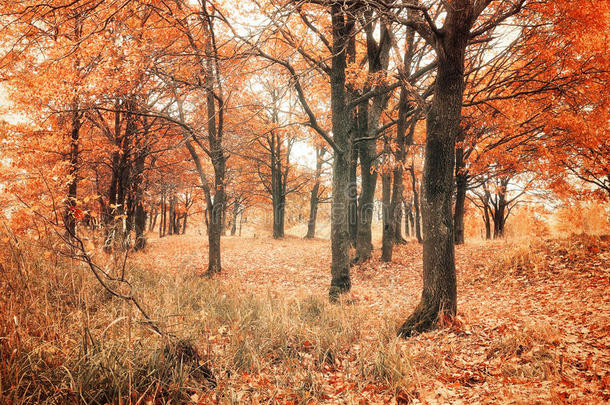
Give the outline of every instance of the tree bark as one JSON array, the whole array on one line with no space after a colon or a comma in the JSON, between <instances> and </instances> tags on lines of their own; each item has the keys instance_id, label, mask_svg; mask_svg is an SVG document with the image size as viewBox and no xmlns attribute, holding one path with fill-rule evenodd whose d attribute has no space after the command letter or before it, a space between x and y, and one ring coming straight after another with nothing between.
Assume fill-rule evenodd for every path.
<instances>
[{"instance_id":1,"label":"tree bark","mask_svg":"<svg viewBox=\"0 0 610 405\"><path fill-rule=\"evenodd\" d=\"M319 201L320 184L322 172L322 168L324 161L325 148L316 148L316 169L314 177L314 185L311 192L310 203L310 208L307 233L305 237L310 239L315 238L316 224Z\"/></svg>"},{"instance_id":2,"label":"tree bark","mask_svg":"<svg viewBox=\"0 0 610 405\"><path fill-rule=\"evenodd\" d=\"M186 211L183 215L182 224L182 230L181 234L185 234L186 233L187 225L187 219L189 215Z\"/></svg>"},{"instance_id":3,"label":"tree bark","mask_svg":"<svg viewBox=\"0 0 610 405\"><path fill-rule=\"evenodd\" d=\"M231 236L235 236L237 231L237 219L239 212L239 205L237 200L235 200L233 206L233 215L231 231Z\"/></svg>"},{"instance_id":4,"label":"tree bark","mask_svg":"<svg viewBox=\"0 0 610 405\"><path fill-rule=\"evenodd\" d=\"M497 198L498 198L497 206L494 211L492 217L494 225L494 229L493 238L496 239L502 238L504 236L504 232L506 216L506 209L508 204L506 200L506 193L504 189L501 189L498 194Z\"/></svg>"},{"instance_id":5,"label":"tree bark","mask_svg":"<svg viewBox=\"0 0 610 405\"><path fill-rule=\"evenodd\" d=\"M413 138L417 116L413 116L414 112L414 108L409 101L409 93L405 86L401 86L400 96L398 106L398 120L396 134L396 143L397 147L394 151L395 165L393 173L392 198L390 208L392 225L394 231L393 242L399 244L407 242L402 238L401 231L403 189L404 165L407 153L407 145L413 144ZM405 76L410 73L414 52L414 44L415 32L413 28L407 26L406 41L406 47L403 59L404 71ZM406 119L411 116L410 122ZM410 129L407 135L407 128ZM391 258L391 251L388 256ZM393 245L389 249L393 249Z\"/></svg>"},{"instance_id":6,"label":"tree bark","mask_svg":"<svg viewBox=\"0 0 610 405\"><path fill-rule=\"evenodd\" d=\"M434 89L434 97L427 116L427 128L423 179L422 214L424 229L423 258L423 288L421 300L414 312L399 329L399 336L409 336L415 332L421 332L434 327L439 319L455 316L457 308L457 300L452 207L453 185L453 177L456 137L459 130L464 84L464 58L473 16L471 8L470 13L453 11L448 12L443 29L443 36L438 38L437 51L438 68Z\"/></svg>"},{"instance_id":7,"label":"tree bark","mask_svg":"<svg viewBox=\"0 0 610 405\"><path fill-rule=\"evenodd\" d=\"M369 101L363 102L359 108L359 113L365 123L361 121L360 136L365 136L367 140L359 142L359 154L360 158L362 187L359 201L358 220L358 228L356 244L356 255L353 262L363 262L371 259L372 247L372 235L371 230L377 174L374 169L374 165L377 158L376 143L381 115L387 105L390 93L385 93L373 97L369 107ZM391 47L390 35L386 24L380 19L380 33L379 42L375 39L372 12L368 9L364 13L368 64L370 74L386 71L389 63L389 51ZM382 84L378 87L382 88L386 84Z\"/></svg>"},{"instance_id":8,"label":"tree bark","mask_svg":"<svg viewBox=\"0 0 610 405\"><path fill-rule=\"evenodd\" d=\"M456 150L455 179L456 183L456 196L454 216L455 242L456 245L464 244L465 228L464 220L465 212L465 206L467 182L468 180L465 166L464 153L464 149L462 145L464 141L464 131L460 129L457 140L459 146Z\"/></svg>"},{"instance_id":9,"label":"tree bark","mask_svg":"<svg viewBox=\"0 0 610 405\"><path fill-rule=\"evenodd\" d=\"M64 224L68 237L76 236L76 225L77 221L76 214L78 179L79 141L81 122L80 112L77 110L78 102L74 98L70 136L69 169L69 180L66 200L65 202L66 206L64 214Z\"/></svg>"},{"instance_id":10,"label":"tree bark","mask_svg":"<svg viewBox=\"0 0 610 405\"><path fill-rule=\"evenodd\" d=\"M350 176L349 199L349 225L350 241L352 246L355 247L357 238L358 227L358 223L357 182L357 162L358 158L357 149L354 148L351 161L350 162Z\"/></svg>"},{"instance_id":11,"label":"tree bark","mask_svg":"<svg viewBox=\"0 0 610 405\"><path fill-rule=\"evenodd\" d=\"M145 232L146 228L146 212L144 208L144 203L143 199L144 195L144 191L142 185L143 176L145 165L145 152L141 151L135 162L135 168L136 176L133 182L135 206L134 220L135 230L135 237L134 250L140 250L144 249L146 242Z\"/></svg>"},{"instance_id":12,"label":"tree bark","mask_svg":"<svg viewBox=\"0 0 610 405\"><path fill-rule=\"evenodd\" d=\"M419 194L417 186L414 168L414 164L412 162L410 169L412 184L413 198L413 202L415 213L414 223L415 233L416 238L419 243L423 243L423 240L421 231L421 227L420 218L421 220L420 207Z\"/></svg>"},{"instance_id":13,"label":"tree bark","mask_svg":"<svg viewBox=\"0 0 610 405\"><path fill-rule=\"evenodd\" d=\"M390 262L392 258L394 239L394 221L391 209L391 187L392 177L391 172L387 171L382 174L382 251L381 260L385 262Z\"/></svg>"},{"instance_id":14,"label":"tree bark","mask_svg":"<svg viewBox=\"0 0 610 405\"><path fill-rule=\"evenodd\" d=\"M273 194L272 202L273 210L273 238L277 239L285 237L284 236L285 210L285 195L279 190Z\"/></svg>"},{"instance_id":15,"label":"tree bark","mask_svg":"<svg viewBox=\"0 0 610 405\"><path fill-rule=\"evenodd\" d=\"M404 208L405 224L405 236L410 238L411 234L410 225L410 221L412 222L413 221L412 212L412 206L411 204L406 202L407 201L403 201Z\"/></svg>"},{"instance_id":16,"label":"tree bark","mask_svg":"<svg viewBox=\"0 0 610 405\"><path fill-rule=\"evenodd\" d=\"M405 238L403 238L402 233L403 210L403 205L401 200L396 207L394 227L395 232L394 235L394 240L395 244L405 244L406 242Z\"/></svg>"},{"instance_id":17,"label":"tree bark","mask_svg":"<svg viewBox=\"0 0 610 405\"><path fill-rule=\"evenodd\" d=\"M151 204L151 214L149 218L149 231L153 231L156 225L159 213L159 212L157 207L155 203Z\"/></svg>"},{"instance_id":18,"label":"tree bark","mask_svg":"<svg viewBox=\"0 0 610 405\"><path fill-rule=\"evenodd\" d=\"M176 208L175 204L176 202L176 198L174 194L172 193L169 198L169 218L168 235L172 236L175 232L176 226L175 221L176 223Z\"/></svg>"},{"instance_id":19,"label":"tree bark","mask_svg":"<svg viewBox=\"0 0 610 405\"><path fill-rule=\"evenodd\" d=\"M374 204L373 203L377 179L377 173L374 169L374 163L377 154L374 141L364 141L359 143L358 147L361 169L361 190L358 202L356 250L355 262L363 262L369 260L371 257L373 247L372 242L372 233L371 229L372 225Z\"/></svg>"},{"instance_id":20,"label":"tree bark","mask_svg":"<svg viewBox=\"0 0 610 405\"><path fill-rule=\"evenodd\" d=\"M166 224L167 218L166 220L167 211L165 193L165 191L162 191L160 211L161 211L160 215L161 215L159 226L159 236L160 238L164 236L165 236L166 230Z\"/></svg>"},{"instance_id":21,"label":"tree bark","mask_svg":"<svg viewBox=\"0 0 610 405\"><path fill-rule=\"evenodd\" d=\"M309 216L308 225L308 229L305 238L311 239L315 238L316 227L316 223L318 207L318 194L320 185L317 179L311 191L310 204Z\"/></svg>"},{"instance_id":22,"label":"tree bark","mask_svg":"<svg viewBox=\"0 0 610 405\"><path fill-rule=\"evenodd\" d=\"M485 228L485 239L487 240L491 239L491 225L490 221L491 221L488 208L486 205L484 208L484 213L483 217Z\"/></svg>"},{"instance_id":23,"label":"tree bark","mask_svg":"<svg viewBox=\"0 0 610 405\"><path fill-rule=\"evenodd\" d=\"M336 301L341 293L349 291L351 287L349 249L350 245L349 230L349 183L352 146L349 130L351 125L349 112L347 108L345 83L346 57L345 45L353 30L353 21L347 21L341 4L333 3L331 7L332 31L332 50L330 82L331 86L331 103L333 140L338 150L334 150L333 169L331 217L331 249L332 253L331 272L331 283L329 291L329 297L331 301Z\"/></svg>"}]
</instances>

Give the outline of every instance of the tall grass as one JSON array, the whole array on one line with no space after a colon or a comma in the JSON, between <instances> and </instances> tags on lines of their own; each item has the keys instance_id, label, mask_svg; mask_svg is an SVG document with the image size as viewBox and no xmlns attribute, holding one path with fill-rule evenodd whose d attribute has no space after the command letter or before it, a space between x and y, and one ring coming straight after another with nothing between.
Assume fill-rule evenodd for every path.
<instances>
[{"instance_id":1,"label":"tall grass","mask_svg":"<svg viewBox=\"0 0 610 405\"><path fill-rule=\"evenodd\" d=\"M411 383L414 370L403 344L393 336L398 319L375 319L362 308L350 304L330 305L325 295L309 294L288 298L267 292L250 292L227 279L209 279L190 274L173 274L147 265L141 257L128 263L126 273L139 300L166 334L160 337L150 329L130 304L108 294L80 262L8 235L0 237L1 288L0 305L0 403L62 403L145 403L153 399L160 403L183 403L209 397L224 403L239 403L257 398L270 401L292 400L299 402L331 400L335 388L329 386L329 378L344 378L355 391L373 383L398 392ZM103 265L119 264L99 251L95 257Z\"/></svg>"}]
</instances>

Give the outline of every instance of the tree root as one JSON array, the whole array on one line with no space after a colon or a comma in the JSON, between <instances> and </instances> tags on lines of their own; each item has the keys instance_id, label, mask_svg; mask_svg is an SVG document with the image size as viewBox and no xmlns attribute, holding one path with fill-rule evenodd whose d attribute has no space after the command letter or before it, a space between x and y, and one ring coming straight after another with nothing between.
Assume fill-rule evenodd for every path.
<instances>
[{"instance_id":1,"label":"tree root","mask_svg":"<svg viewBox=\"0 0 610 405\"><path fill-rule=\"evenodd\" d=\"M340 295L348 292L351 288L351 282L348 278L347 280L342 280L338 283L331 283L331 286L329 290L329 299L331 303L335 303L339 301Z\"/></svg>"},{"instance_id":2,"label":"tree root","mask_svg":"<svg viewBox=\"0 0 610 405\"><path fill-rule=\"evenodd\" d=\"M431 306L425 306L420 303L415 310L407 319L398 330L397 335L400 337L406 338L423 332L435 329L438 325L440 319L444 319L447 315L435 305Z\"/></svg>"}]
</instances>

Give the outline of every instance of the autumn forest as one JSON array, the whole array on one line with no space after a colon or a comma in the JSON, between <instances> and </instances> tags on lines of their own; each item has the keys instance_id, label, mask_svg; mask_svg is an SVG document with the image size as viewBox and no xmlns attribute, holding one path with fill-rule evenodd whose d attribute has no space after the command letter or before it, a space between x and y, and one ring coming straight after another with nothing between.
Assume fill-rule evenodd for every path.
<instances>
[{"instance_id":1,"label":"autumn forest","mask_svg":"<svg viewBox=\"0 0 610 405\"><path fill-rule=\"evenodd\" d=\"M593 404L610 402L610 2L581 0L0 0L0 404Z\"/></svg>"}]
</instances>

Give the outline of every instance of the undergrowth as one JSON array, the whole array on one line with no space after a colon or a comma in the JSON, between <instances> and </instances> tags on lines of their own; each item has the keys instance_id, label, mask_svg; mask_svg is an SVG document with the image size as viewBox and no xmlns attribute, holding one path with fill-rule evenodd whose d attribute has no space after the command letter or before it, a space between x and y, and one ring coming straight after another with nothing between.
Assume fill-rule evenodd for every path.
<instances>
[{"instance_id":1,"label":"undergrowth","mask_svg":"<svg viewBox=\"0 0 610 405\"><path fill-rule=\"evenodd\" d=\"M363 389L372 382L397 391L411 382L413 368L394 332L397 319L383 319L375 335L371 336L361 309L349 304L331 305L322 292L288 299L271 293L261 297L221 279L209 279L192 274L170 274L129 262L125 272L136 296L165 334L161 337L149 328L130 303L114 297L101 287L83 264L74 259L58 256L37 245L11 239L2 238L2 295L0 299L0 403L36 403L145 403L152 400L162 403L208 402L235 403L257 399L263 400L304 402L330 399L333 391L327 376L347 374L362 382L342 389ZM123 270L111 267L120 262L97 252L93 259L103 262L109 272L115 274ZM273 386L276 391L273 397L258 396L264 386Z\"/></svg>"}]
</instances>

